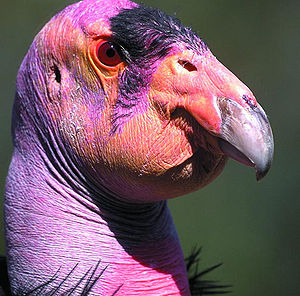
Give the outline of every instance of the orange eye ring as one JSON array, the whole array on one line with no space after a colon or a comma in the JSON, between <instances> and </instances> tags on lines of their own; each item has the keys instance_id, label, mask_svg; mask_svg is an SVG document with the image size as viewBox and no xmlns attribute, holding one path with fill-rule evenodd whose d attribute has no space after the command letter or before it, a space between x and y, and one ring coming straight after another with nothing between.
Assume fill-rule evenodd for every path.
<instances>
[{"instance_id":1,"label":"orange eye ring","mask_svg":"<svg viewBox=\"0 0 300 296\"><path fill-rule=\"evenodd\" d=\"M108 41L104 41L99 43L96 49L96 54L99 61L106 66L110 67L114 67L121 63L122 59L119 53L120 50L118 46L112 42Z\"/></svg>"}]
</instances>

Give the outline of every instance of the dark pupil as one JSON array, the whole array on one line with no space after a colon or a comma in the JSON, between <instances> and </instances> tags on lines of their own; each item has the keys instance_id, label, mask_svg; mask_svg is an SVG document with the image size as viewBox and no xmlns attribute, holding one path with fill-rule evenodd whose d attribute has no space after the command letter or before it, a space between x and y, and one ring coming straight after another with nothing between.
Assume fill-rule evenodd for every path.
<instances>
[{"instance_id":1,"label":"dark pupil","mask_svg":"<svg viewBox=\"0 0 300 296\"><path fill-rule=\"evenodd\" d=\"M113 48L109 48L108 50L107 48L106 55L110 58L111 58L115 56L115 50Z\"/></svg>"}]
</instances>

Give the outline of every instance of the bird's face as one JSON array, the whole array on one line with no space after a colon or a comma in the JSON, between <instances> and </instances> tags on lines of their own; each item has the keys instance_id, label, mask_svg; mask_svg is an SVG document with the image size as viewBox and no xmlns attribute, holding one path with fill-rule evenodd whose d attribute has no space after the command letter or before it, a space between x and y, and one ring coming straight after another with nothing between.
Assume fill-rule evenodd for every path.
<instances>
[{"instance_id":1,"label":"bird's face","mask_svg":"<svg viewBox=\"0 0 300 296\"><path fill-rule=\"evenodd\" d=\"M50 95L47 108L64 140L64 143L75 157L79 167L98 185L113 193L129 200L145 202L170 198L194 191L208 184L218 176L224 167L228 156L250 166L256 166L257 175L260 179L269 169L273 151L272 133L266 116L251 91L217 60L197 35L174 19L157 10L137 6L126 1L121 1L128 9L115 11L106 17L102 7L85 14L102 11L98 18L93 17L89 23L81 21L80 26L68 22L67 13L53 20L42 35L49 49L53 48L56 52L54 75L56 79L49 80ZM90 1L99 6L103 1ZM49 66L51 62L48 56Z\"/></svg>"}]
</instances>

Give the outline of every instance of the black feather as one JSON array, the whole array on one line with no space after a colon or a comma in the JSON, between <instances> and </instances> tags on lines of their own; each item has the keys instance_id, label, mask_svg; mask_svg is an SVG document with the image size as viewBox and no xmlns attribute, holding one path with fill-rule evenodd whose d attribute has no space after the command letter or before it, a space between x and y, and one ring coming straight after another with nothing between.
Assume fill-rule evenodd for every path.
<instances>
[{"instance_id":1,"label":"black feather","mask_svg":"<svg viewBox=\"0 0 300 296\"><path fill-rule=\"evenodd\" d=\"M119 78L119 95L115 107L113 118L114 131L135 113L131 109L135 107L139 108L138 104L143 100L144 96L148 91L152 76L156 68L156 61L160 60L168 55L173 47L180 46L194 51L199 54L204 53L208 49L205 43L189 28L183 26L179 20L166 14L158 9L141 6L131 9L124 9L117 15L110 19L110 23L113 41L117 44L120 49L120 53L127 65L124 71Z\"/></svg>"},{"instance_id":2,"label":"black feather","mask_svg":"<svg viewBox=\"0 0 300 296\"><path fill-rule=\"evenodd\" d=\"M231 287L230 285L219 285L218 281L212 280L207 280L203 278L209 273L222 265L222 263L217 264L202 271L199 271L200 254L202 249L201 247L197 248L195 247L191 252L191 253L185 260L188 273L189 283L191 294L193 296L216 295L218 295L230 293L231 292L227 289Z\"/></svg>"},{"instance_id":3,"label":"black feather","mask_svg":"<svg viewBox=\"0 0 300 296\"><path fill-rule=\"evenodd\" d=\"M140 6L132 9L124 9L117 15L110 19L111 29L114 41L119 45L128 64L132 63L140 65L143 68L150 65L157 60L166 56L174 45L179 43L183 43L187 49L193 50L199 54L201 54L208 50L205 43L188 27L183 26L179 20L171 16L170 16L158 9L149 7Z\"/></svg>"},{"instance_id":4,"label":"black feather","mask_svg":"<svg viewBox=\"0 0 300 296\"><path fill-rule=\"evenodd\" d=\"M75 283L73 287L63 290L63 285L71 276L78 266L78 263L59 284L53 285L53 284L58 278L60 270L59 270L46 282L36 287L32 287L28 285L27 291L20 291L13 295L10 291L7 269L6 257L0 256L0 270L1 274L0 281L0 296L51 296L60 295L71 296L75 293L84 296L88 296L90 293L93 287L97 282L105 271L107 266L98 272L99 265L101 261L93 268L91 268ZM216 281L202 279L206 275L223 264L218 264L199 272L199 265L201 248L194 248L189 256L185 260L189 278L189 283L192 296L217 295L225 294L231 292L227 290L232 286L226 285L221 285ZM111 296L117 296L123 284L121 284ZM81 292L78 291L80 286ZM52 288L48 288L50 284Z\"/></svg>"}]
</instances>

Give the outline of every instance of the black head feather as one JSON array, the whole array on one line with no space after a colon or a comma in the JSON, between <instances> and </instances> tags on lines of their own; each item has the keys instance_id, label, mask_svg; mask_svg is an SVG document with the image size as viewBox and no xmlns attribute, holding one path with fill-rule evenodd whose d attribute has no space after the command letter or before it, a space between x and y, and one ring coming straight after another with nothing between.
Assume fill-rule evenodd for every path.
<instances>
[{"instance_id":1,"label":"black head feather","mask_svg":"<svg viewBox=\"0 0 300 296\"><path fill-rule=\"evenodd\" d=\"M179 20L166 14L158 9L141 6L131 9L124 9L117 15L111 18L110 23L113 40L120 48L120 53L127 65L119 81L119 94L114 115L112 120L115 130L127 120L125 119L136 113L132 108L136 107L141 102L143 94L147 94L152 75L157 66L157 61L161 60L169 54L173 48L190 49L201 55L208 50L206 44L189 28L183 26Z\"/></svg>"},{"instance_id":2,"label":"black head feather","mask_svg":"<svg viewBox=\"0 0 300 296\"><path fill-rule=\"evenodd\" d=\"M143 67L152 63L156 60L160 59L166 56L175 44L184 44L187 49L191 49L200 54L206 51L207 47L203 41L189 28L183 26L179 20L157 9L143 6L131 9L124 9L117 16L110 18L111 28L115 42L119 44L128 63L133 62L139 64Z\"/></svg>"}]
</instances>

